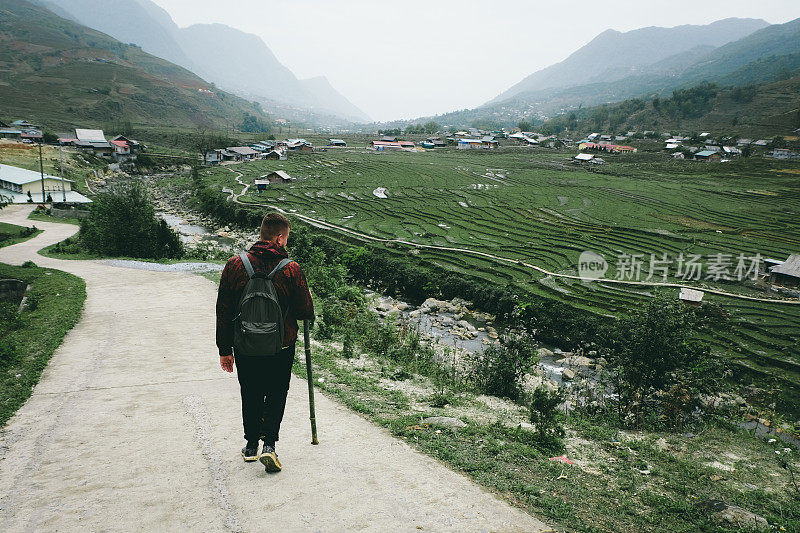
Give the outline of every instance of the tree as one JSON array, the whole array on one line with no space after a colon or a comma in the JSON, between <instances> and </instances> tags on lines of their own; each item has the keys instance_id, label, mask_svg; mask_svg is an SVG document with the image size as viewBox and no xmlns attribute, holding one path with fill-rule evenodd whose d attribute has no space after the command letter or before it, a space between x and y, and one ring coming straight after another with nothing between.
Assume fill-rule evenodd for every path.
<instances>
[{"instance_id":1,"label":"tree","mask_svg":"<svg viewBox=\"0 0 800 533\"><path fill-rule=\"evenodd\" d=\"M665 295L660 295L649 302L647 306L628 316L621 319L612 335L610 362L616 374L620 405L627 411L632 411L637 425L652 403L657 401L659 394L672 390L674 386L713 378L703 375L703 370L709 365L710 353L708 346L695 339L701 325L697 314L680 302Z\"/></svg>"},{"instance_id":2,"label":"tree","mask_svg":"<svg viewBox=\"0 0 800 533\"><path fill-rule=\"evenodd\" d=\"M440 128L439 124L434 121L430 121L426 123L423 126L425 133L430 134L434 134L438 132Z\"/></svg>"},{"instance_id":3,"label":"tree","mask_svg":"<svg viewBox=\"0 0 800 533\"><path fill-rule=\"evenodd\" d=\"M90 208L91 217L82 221L78 237L81 247L90 252L102 255L119 257L124 256L139 258L177 258L183 255L183 246L177 234L162 220L156 216L154 207L142 186L136 182L117 185L107 192L97 194Z\"/></svg>"},{"instance_id":4,"label":"tree","mask_svg":"<svg viewBox=\"0 0 800 533\"><path fill-rule=\"evenodd\" d=\"M270 125L260 118L249 113L245 113L242 123L238 127L239 130L246 133L269 133L271 129Z\"/></svg>"},{"instance_id":5,"label":"tree","mask_svg":"<svg viewBox=\"0 0 800 533\"><path fill-rule=\"evenodd\" d=\"M523 120L518 122L517 127L518 127L523 131L528 132L532 131L533 127L531 123L529 121Z\"/></svg>"},{"instance_id":6,"label":"tree","mask_svg":"<svg viewBox=\"0 0 800 533\"><path fill-rule=\"evenodd\" d=\"M55 144L58 140L58 136L50 131L46 130L43 133L43 142L47 144Z\"/></svg>"}]
</instances>

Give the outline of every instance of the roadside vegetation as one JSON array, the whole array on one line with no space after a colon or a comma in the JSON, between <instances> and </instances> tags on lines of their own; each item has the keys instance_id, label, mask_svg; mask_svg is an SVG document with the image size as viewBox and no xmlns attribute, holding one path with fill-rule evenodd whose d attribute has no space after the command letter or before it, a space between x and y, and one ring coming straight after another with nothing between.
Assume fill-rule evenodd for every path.
<instances>
[{"instance_id":1,"label":"roadside vegetation","mask_svg":"<svg viewBox=\"0 0 800 533\"><path fill-rule=\"evenodd\" d=\"M52 355L68 332L79 320L86 295L84 282L80 278L61 271L36 267L33 263L28 262L22 266L0 265L0 279L17 279L26 282L30 287L20 311L19 302L0 302L0 427L4 424L28 398Z\"/></svg>"},{"instance_id":2,"label":"roadside vegetation","mask_svg":"<svg viewBox=\"0 0 800 533\"><path fill-rule=\"evenodd\" d=\"M742 528L800 528L800 493L792 480L798 470L797 450L772 435L758 436L737 426L728 406L708 407L699 398L727 390L716 368L707 367L705 344L695 338L702 325L698 312L660 298L610 331L604 345L594 347L605 355L626 336L634 340L597 383L576 383L571 387L527 389L523 377L534 372L541 345L526 334L507 335L500 345L472 358L460 359L450 350L424 343L415 327L391 315L386 321L370 309L369 300L341 258L316 245L320 237L302 224L294 225L289 254L303 264L315 297L318 317L314 333L313 362L317 386L419 450L441 460L514 503L560 527L581 531L733 531ZM305 376L304 359L296 358L295 374ZM351 263L364 252L345 253ZM642 355L653 351L662 355L651 359Z\"/></svg>"},{"instance_id":3,"label":"roadside vegetation","mask_svg":"<svg viewBox=\"0 0 800 533\"><path fill-rule=\"evenodd\" d=\"M118 184L107 191L96 195L90 207L91 217L81 220L79 234L49 248L48 252L57 256L67 255L73 258L124 257L143 259L176 259L183 256L183 247L179 237L164 221L159 219L144 187L137 182Z\"/></svg>"},{"instance_id":4,"label":"roadside vegetation","mask_svg":"<svg viewBox=\"0 0 800 533\"><path fill-rule=\"evenodd\" d=\"M0 222L0 248L22 242L34 237L42 232L34 226L28 227L14 225Z\"/></svg>"}]
</instances>

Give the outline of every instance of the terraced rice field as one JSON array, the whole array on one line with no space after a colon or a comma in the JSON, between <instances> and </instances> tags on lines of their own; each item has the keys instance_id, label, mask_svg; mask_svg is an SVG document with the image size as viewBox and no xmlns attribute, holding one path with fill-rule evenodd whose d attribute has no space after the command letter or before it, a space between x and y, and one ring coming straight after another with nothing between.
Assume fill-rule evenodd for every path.
<instances>
[{"instance_id":1,"label":"terraced rice field","mask_svg":"<svg viewBox=\"0 0 800 533\"><path fill-rule=\"evenodd\" d=\"M291 155L287 162L267 161L235 165L245 184L272 170L285 170L298 180L286 185L273 185L265 192L250 191L242 200L276 206L377 237L474 250L530 263L556 273L576 275L579 254L587 249L602 254L611 263L607 277L615 278L617 257L622 253L644 255L643 280L647 277L650 255L700 254L703 258L718 253L733 255L732 274L739 254L784 259L791 253L800 253L800 175L790 171L799 165L758 159L719 164L666 160L662 154L603 155L608 164L590 169L568 163L573 152L502 150L495 152L467 152L448 149L421 153L381 153L354 149ZM716 352L732 357L759 373L774 373L800 384L800 305L765 303L707 294L705 300L721 305L731 317L725 329L707 334ZM639 305L653 294L655 287L579 281L545 275L524 266L453 252L420 248L418 258L455 270L482 276L494 282L519 284L538 295L604 314L621 314ZM688 284L758 297L775 297L753 284L704 280ZM235 175L226 167L206 171L205 178L220 187L233 187ZM682 282L671 265L669 282Z\"/></svg>"}]
</instances>

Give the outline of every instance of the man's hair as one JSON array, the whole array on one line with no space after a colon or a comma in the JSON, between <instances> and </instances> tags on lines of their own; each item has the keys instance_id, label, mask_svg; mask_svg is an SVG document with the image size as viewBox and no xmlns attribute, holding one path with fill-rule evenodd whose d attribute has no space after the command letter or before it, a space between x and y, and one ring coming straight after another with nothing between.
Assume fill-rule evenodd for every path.
<instances>
[{"instance_id":1,"label":"man's hair","mask_svg":"<svg viewBox=\"0 0 800 533\"><path fill-rule=\"evenodd\" d=\"M260 230L260 236L262 240L270 240L274 238L278 235L284 233L291 228L291 221L283 215L279 213L269 213L263 218Z\"/></svg>"}]
</instances>

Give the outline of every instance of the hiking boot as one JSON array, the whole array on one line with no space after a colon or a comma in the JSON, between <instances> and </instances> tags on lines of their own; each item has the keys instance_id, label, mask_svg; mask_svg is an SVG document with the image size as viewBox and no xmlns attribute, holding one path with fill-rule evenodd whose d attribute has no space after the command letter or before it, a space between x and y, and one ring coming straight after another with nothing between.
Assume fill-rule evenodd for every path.
<instances>
[{"instance_id":1,"label":"hiking boot","mask_svg":"<svg viewBox=\"0 0 800 533\"><path fill-rule=\"evenodd\" d=\"M269 444L265 442L262 449L259 459L261 463L265 465L265 471L270 472L279 472L282 468L281 464L278 459L274 444Z\"/></svg>"},{"instance_id":2,"label":"hiking boot","mask_svg":"<svg viewBox=\"0 0 800 533\"><path fill-rule=\"evenodd\" d=\"M242 455L245 462L250 462L255 461L259 459L258 448L259 443L257 441L253 442L248 442L242 450Z\"/></svg>"}]
</instances>

